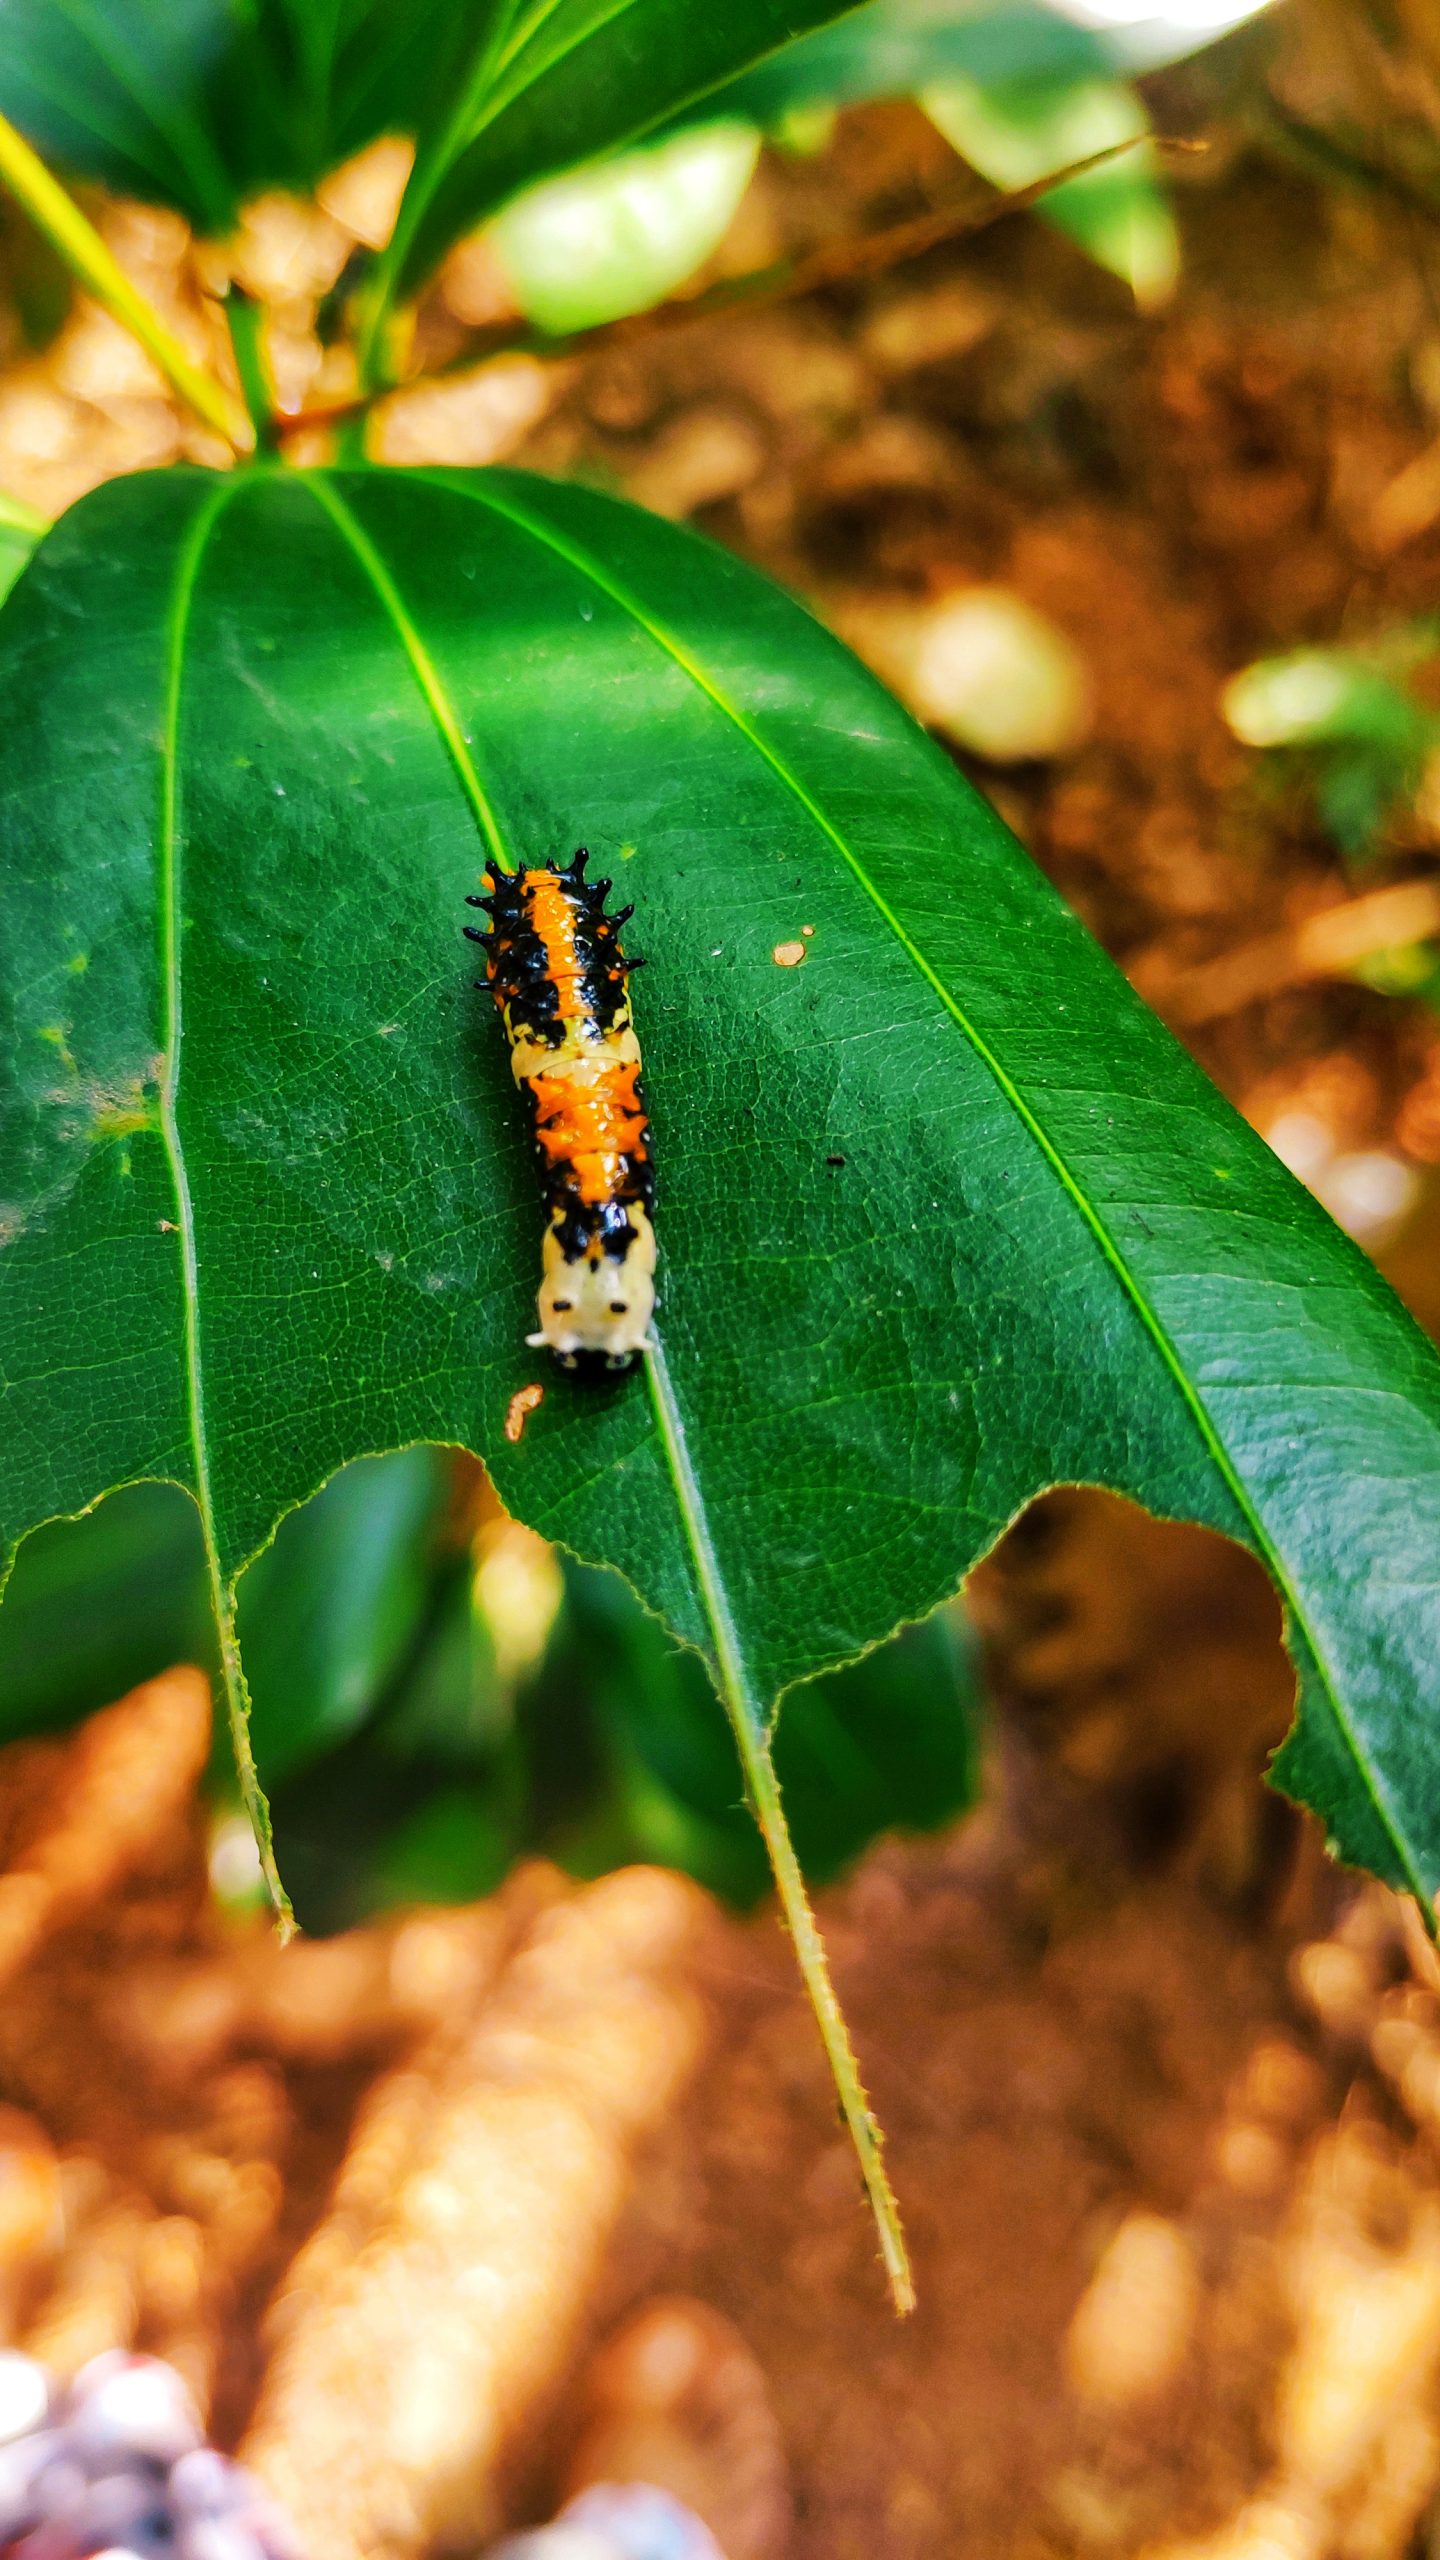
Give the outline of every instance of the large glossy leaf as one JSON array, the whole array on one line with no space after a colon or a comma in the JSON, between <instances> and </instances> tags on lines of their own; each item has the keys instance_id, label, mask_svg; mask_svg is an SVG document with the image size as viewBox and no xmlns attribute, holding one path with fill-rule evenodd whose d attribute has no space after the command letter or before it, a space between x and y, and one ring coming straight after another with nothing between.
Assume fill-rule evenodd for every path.
<instances>
[{"instance_id":1,"label":"large glossy leaf","mask_svg":"<svg viewBox=\"0 0 1440 2560\"><path fill-rule=\"evenodd\" d=\"M477 1448L513 1509L581 1554L617 1565L674 1630L705 1652L738 1718L933 1606L1043 1484L1095 1481L1248 1542L1283 1590L1302 1700L1283 1780L1322 1810L1342 1851L1429 1896L1440 1881L1440 1362L1382 1283L1140 1005L978 797L848 653L761 578L697 539L596 495L503 473L298 475L136 476L90 496L48 538L0 617L6 860L2 1486L10 1537L131 1477L174 1477L201 1503L218 1600L284 1512L354 1454L427 1437ZM622 881L652 966L637 984L660 1174L663 1350L641 1374L597 1391L547 1374L527 1348L539 1222L525 1140L490 1005L470 992L461 903L486 852L533 859L586 841ZM545 1386L518 1445L502 1427L517 1387Z\"/></svg>"}]
</instances>

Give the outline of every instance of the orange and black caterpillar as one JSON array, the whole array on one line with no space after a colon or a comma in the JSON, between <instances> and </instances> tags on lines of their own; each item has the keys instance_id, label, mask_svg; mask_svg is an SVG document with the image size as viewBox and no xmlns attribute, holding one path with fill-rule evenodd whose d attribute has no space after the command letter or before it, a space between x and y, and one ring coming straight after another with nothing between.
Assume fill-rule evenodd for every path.
<instances>
[{"instance_id":1,"label":"orange and black caterpillar","mask_svg":"<svg viewBox=\"0 0 1440 2560\"><path fill-rule=\"evenodd\" d=\"M490 913L490 929L464 928L485 949L488 986L504 1019L516 1082L528 1096L546 1211L535 1345L550 1347L562 1368L624 1370L644 1347L654 1302L653 1181L638 1043L631 1021L627 978L641 963L622 954L618 931L634 910L604 913L611 881L586 882L587 850L579 849L567 867L550 864L509 873L487 864L487 894L466 901Z\"/></svg>"}]
</instances>

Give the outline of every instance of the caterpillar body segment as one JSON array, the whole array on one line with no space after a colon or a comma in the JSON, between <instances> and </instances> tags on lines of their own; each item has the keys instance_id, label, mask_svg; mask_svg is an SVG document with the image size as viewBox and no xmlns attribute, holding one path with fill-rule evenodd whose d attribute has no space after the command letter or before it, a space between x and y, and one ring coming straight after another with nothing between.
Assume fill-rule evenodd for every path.
<instances>
[{"instance_id":1,"label":"caterpillar body segment","mask_svg":"<svg viewBox=\"0 0 1440 2560\"><path fill-rule=\"evenodd\" d=\"M528 1099L546 1212L537 1330L528 1341L550 1349L565 1369L624 1370L645 1347L654 1301L653 1179L639 1046L631 1019L627 975L640 961L623 956L618 930L634 910L605 914L609 881L586 881L584 849L566 866L547 864L508 874L488 865L485 895L469 902L489 912L489 931L465 930L485 948L487 983L504 1022L515 1080Z\"/></svg>"}]
</instances>

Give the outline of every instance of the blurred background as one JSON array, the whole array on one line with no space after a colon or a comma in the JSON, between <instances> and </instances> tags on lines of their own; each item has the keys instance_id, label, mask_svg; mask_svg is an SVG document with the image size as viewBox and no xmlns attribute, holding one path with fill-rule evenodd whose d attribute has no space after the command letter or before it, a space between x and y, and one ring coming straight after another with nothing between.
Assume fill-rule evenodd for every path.
<instances>
[{"instance_id":1,"label":"blurred background","mask_svg":"<svg viewBox=\"0 0 1440 2560\"><path fill-rule=\"evenodd\" d=\"M1259 1774L1289 1717L1290 1683L1269 1588L1233 1549L1081 1491L1037 1504L953 1608L785 1702L778 1769L881 2117L917 2258L921 2312L894 2328L719 1711L703 1673L619 1585L511 1522L463 1453L419 1448L360 1460L284 1524L240 1592L257 1755L306 1942L280 1956L197 1679L211 1648L197 1523L178 1489L138 1485L26 1542L0 1617L0 2300L11 2332L63 2367L116 2340L173 2355L231 2443L246 2429L320 2556L457 2550L552 2499L586 2341L657 2286L685 2288L734 2318L764 2366L795 2482L789 2545L804 2560L947 2552L1387 2560L1431 2550L1440 2484L1440 1979L1412 1921L1380 1888L1339 1877ZM1440 31L1433 0L871 0L639 151L536 190L449 256L419 311L411 383L381 404L371 448L386 461L506 462L585 479L711 534L782 579L868 659L972 774L1131 977L1281 1156L1440 1331ZM195 245L175 215L86 196L112 249L194 354L228 367L227 295L256 304L297 464L331 451L355 376L342 318L357 252L386 238L409 153L386 141L302 201L259 200L230 242ZM0 578L46 519L112 473L225 454L176 409L145 356L0 205ZM418 2362L431 2425L375 2434L398 2360ZM1000 219L995 198L1132 139L1139 146Z\"/></svg>"}]
</instances>

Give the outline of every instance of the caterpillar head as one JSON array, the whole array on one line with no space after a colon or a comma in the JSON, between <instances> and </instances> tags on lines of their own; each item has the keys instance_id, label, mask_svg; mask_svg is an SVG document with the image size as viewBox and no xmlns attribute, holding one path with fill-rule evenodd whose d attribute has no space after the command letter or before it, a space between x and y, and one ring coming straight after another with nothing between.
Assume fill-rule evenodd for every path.
<instances>
[{"instance_id":1,"label":"caterpillar head","mask_svg":"<svg viewBox=\"0 0 1440 2560\"><path fill-rule=\"evenodd\" d=\"M619 1371L628 1368L646 1345L654 1301L655 1244L650 1220L641 1206L627 1207L627 1235L620 1251L606 1250L597 1235L589 1239L580 1253L566 1255L555 1227L547 1230L542 1251L542 1279L538 1297L539 1331L527 1338L532 1346L550 1348L563 1368L596 1367Z\"/></svg>"}]
</instances>

